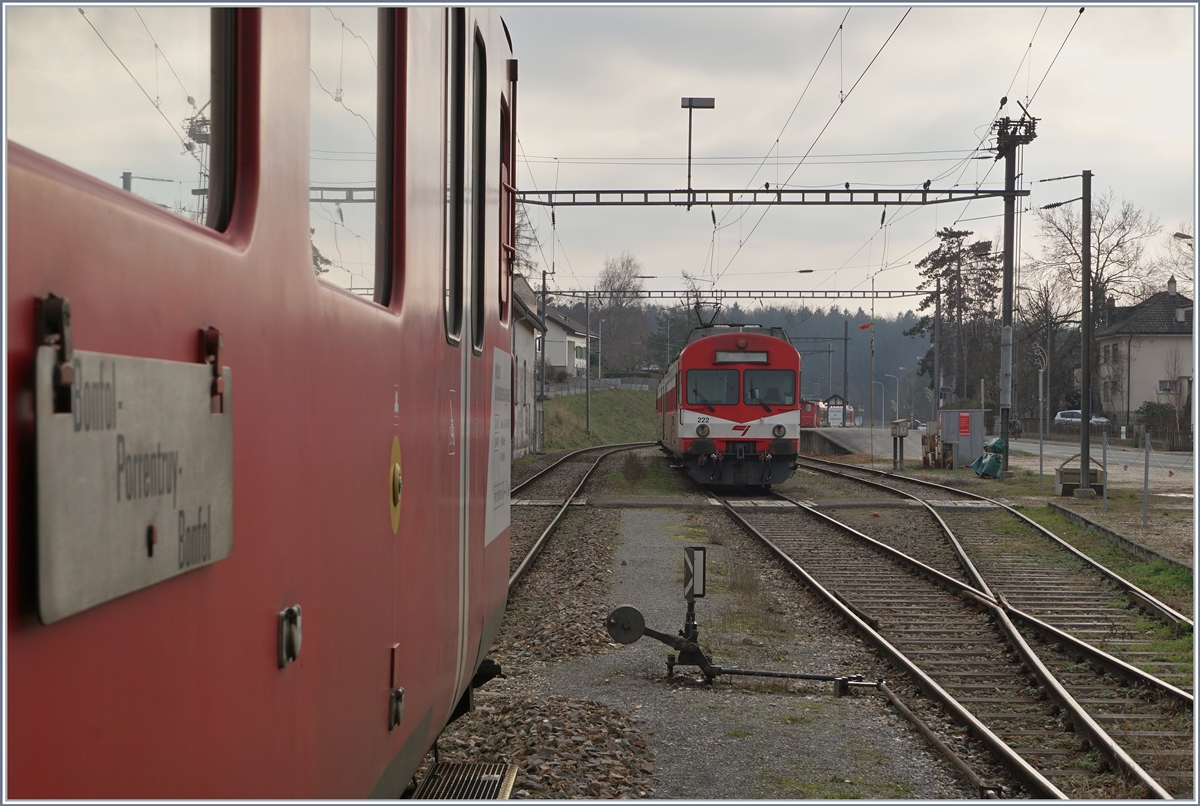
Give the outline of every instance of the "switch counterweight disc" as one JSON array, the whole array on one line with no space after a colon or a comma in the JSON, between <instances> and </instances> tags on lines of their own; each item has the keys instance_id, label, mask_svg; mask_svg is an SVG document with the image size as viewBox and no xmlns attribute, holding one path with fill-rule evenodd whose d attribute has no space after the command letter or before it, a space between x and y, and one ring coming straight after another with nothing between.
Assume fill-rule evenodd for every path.
<instances>
[{"instance_id":1,"label":"switch counterweight disc","mask_svg":"<svg viewBox=\"0 0 1200 806\"><path fill-rule=\"evenodd\" d=\"M645 621L643 615L634 607L626 605L617 608L609 615L606 621L606 627L609 634L616 642L623 644L631 644L635 642L645 633Z\"/></svg>"}]
</instances>

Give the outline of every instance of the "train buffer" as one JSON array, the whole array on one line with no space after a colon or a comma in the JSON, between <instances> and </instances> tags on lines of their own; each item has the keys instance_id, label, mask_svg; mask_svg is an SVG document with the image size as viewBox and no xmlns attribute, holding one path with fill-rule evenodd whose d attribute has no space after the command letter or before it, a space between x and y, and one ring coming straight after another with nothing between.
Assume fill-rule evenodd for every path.
<instances>
[{"instance_id":1,"label":"train buffer","mask_svg":"<svg viewBox=\"0 0 1200 806\"><path fill-rule=\"evenodd\" d=\"M647 627L642 613L633 606L623 605L612 611L606 619L606 629L614 641L621 644L632 644L645 635L665 644L678 652L667 656L667 676L672 678L675 666L696 666L704 675L709 684L719 675L735 675L832 682L834 697L841 697L855 687L879 689L883 681L865 682L862 674L846 675L829 675L728 668L714 665L699 646L699 632L695 617L695 599L705 597L706 551L704 547L695 546L685 548L684 586L687 608L684 627L674 636Z\"/></svg>"}]
</instances>

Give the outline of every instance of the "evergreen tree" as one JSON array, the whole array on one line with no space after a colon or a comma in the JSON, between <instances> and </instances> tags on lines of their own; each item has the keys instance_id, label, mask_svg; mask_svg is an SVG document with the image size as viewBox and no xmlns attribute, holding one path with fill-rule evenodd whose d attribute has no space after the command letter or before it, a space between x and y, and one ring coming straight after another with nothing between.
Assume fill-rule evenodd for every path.
<instances>
[{"instance_id":1,"label":"evergreen tree","mask_svg":"<svg viewBox=\"0 0 1200 806\"><path fill-rule=\"evenodd\" d=\"M993 333L997 298L1000 292L1001 270L1001 256L992 250L992 242L987 240L966 242L973 232L946 227L937 233L940 244L916 265L923 278L919 290L933 289L941 280L941 295L943 347L953 347L942 352L944 362L955 370L955 393L961 400L970 397L970 380L997 374L998 363L995 368L986 360L998 345L998 337ZM933 294L921 301L919 310L926 310L936 303ZM951 342L945 338L947 323L955 335Z\"/></svg>"}]
</instances>

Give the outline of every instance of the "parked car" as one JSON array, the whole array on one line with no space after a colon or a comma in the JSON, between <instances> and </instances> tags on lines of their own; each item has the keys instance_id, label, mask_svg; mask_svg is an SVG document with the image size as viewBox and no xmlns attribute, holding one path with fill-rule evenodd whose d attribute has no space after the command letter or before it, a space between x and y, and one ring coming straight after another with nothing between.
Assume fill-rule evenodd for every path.
<instances>
[{"instance_id":1,"label":"parked car","mask_svg":"<svg viewBox=\"0 0 1200 806\"><path fill-rule=\"evenodd\" d=\"M1079 428L1082 419L1081 410L1067 410L1058 412L1054 419L1055 424L1069 427ZM1090 425L1093 427L1100 427L1105 428L1110 425L1110 421L1104 417L1092 415L1090 419Z\"/></svg>"}]
</instances>

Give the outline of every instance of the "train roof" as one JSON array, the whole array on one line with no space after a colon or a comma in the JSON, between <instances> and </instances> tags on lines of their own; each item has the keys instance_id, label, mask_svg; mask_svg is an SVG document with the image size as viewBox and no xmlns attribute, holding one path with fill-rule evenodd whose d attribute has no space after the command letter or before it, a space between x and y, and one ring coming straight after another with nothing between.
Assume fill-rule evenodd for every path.
<instances>
[{"instance_id":1,"label":"train roof","mask_svg":"<svg viewBox=\"0 0 1200 806\"><path fill-rule=\"evenodd\" d=\"M779 327L767 327L756 324L718 324L693 329L686 342L688 344L710 336L735 333L757 334L781 339L790 344L790 339L784 329Z\"/></svg>"}]
</instances>

